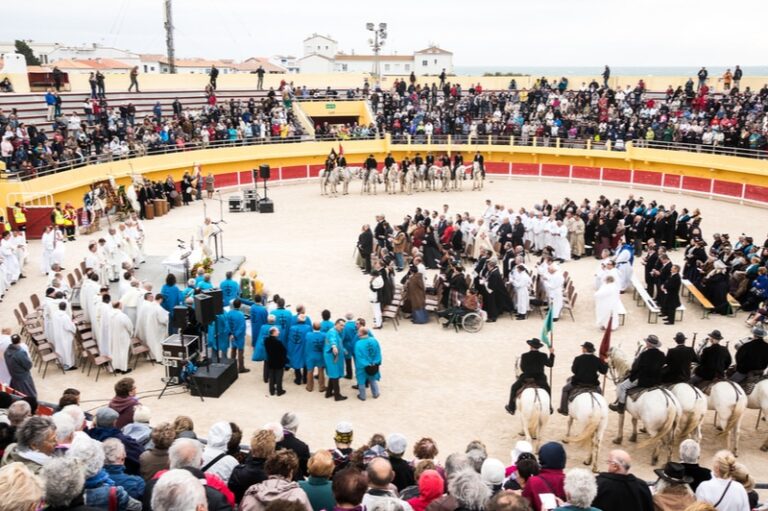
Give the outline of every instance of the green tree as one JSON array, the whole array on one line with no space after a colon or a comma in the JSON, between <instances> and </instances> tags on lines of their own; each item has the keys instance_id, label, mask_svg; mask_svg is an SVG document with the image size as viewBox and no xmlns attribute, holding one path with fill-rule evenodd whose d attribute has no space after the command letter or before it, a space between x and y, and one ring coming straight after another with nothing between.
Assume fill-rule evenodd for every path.
<instances>
[{"instance_id":1,"label":"green tree","mask_svg":"<svg viewBox=\"0 0 768 511\"><path fill-rule=\"evenodd\" d=\"M28 65L39 66L40 62L38 58L34 55L33 51L25 41L21 40L15 40L15 48L17 52L25 57L26 63Z\"/></svg>"}]
</instances>

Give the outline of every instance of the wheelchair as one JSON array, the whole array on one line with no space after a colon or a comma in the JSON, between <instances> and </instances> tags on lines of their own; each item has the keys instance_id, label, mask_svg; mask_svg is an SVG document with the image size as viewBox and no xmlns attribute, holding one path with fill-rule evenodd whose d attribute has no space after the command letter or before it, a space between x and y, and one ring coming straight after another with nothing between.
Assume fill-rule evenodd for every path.
<instances>
[{"instance_id":1,"label":"wheelchair","mask_svg":"<svg viewBox=\"0 0 768 511\"><path fill-rule=\"evenodd\" d=\"M444 328L449 328L453 326L456 333L463 330L469 333L477 333L482 329L484 322L483 318L480 313L464 309L460 307L453 308L438 312L438 316L446 320L446 322L442 324Z\"/></svg>"}]
</instances>

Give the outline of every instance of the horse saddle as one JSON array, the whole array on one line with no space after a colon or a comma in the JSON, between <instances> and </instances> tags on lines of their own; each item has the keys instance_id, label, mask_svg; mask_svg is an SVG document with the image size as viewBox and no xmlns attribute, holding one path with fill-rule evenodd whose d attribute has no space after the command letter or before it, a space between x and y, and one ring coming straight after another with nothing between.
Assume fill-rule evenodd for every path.
<instances>
[{"instance_id":1,"label":"horse saddle","mask_svg":"<svg viewBox=\"0 0 768 511\"><path fill-rule=\"evenodd\" d=\"M569 392L568 399L568 403L572 402L576 397L582 394L594 392L601 393L599 386L581 385L575 387Z\"/></svg>"},{"instance_id":2,"label":"horse saddle","mask_svg":"<svg viewBox=\"0 0 768 511\"><path fill-rule=\"evenodd\" d=\"M627 398L635 401L639 399L644 393L654 390L659 389L663 389L663 386L654 386L650 387L636 387L628 390L627 394Z\"/></svg>"},{"instance_id":3,"label":"horse saddle","mask_svg":"<svg viewBox=\"0 0 768 511\"><path fill-rule=\"evenodd\" d=\"M762 371L751 371L743 381L739 383L747 395L751 394L757 384L763 380L768 379L768 376L764 375Z\"/></svg>"},{"instance_id":4,"label":"horse saddle","mask_svg":"<svg viewBox=\"0 0 768 511\"><path fill-rule=\"evenodd\" d=\"M698 384L693 385L700 390L706 395L709 396L711 390L714 385L719 382L726 381L730 382L730 380L719 378L711 380L705 380L698 383Z\"/></svg>"},{"instance_id":5,"label":"horse saddle","mask_svg":"<svg viewBox=\"0 0 768 511\"><path fill-rule=\"evenodd\" d=\"M516 399L520 397L524 390L529 389L537 389L541 387L535 382L535 379L531 378L524 378L522 387L517 391L515 398Z\"/></svg>"}]
</instances>

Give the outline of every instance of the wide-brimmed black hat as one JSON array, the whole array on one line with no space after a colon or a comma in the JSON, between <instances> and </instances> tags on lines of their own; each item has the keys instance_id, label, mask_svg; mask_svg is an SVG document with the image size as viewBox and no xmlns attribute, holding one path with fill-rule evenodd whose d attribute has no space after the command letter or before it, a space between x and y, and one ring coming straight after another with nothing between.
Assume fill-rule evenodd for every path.
<instances>
[{"instance_id":1,"label":"wide-brimmed black hat","mask_svg":"<svg viewBox=\"0 0 768 511\"><path fill-rule=\"evenodd\" d=\"M647 343L650 344L655 347L657 347L661 346L661 342L660 341L656 335L649 335L643 340Z\"/></svg>"},{"instance_id":2,"label":"wide-brimmed black hat","mask_svg":"<svg viewBox=\"0 0 768 511\"><path fill-rule=\"evenodd\" d=\"M594 353L595 352L595 348L594 344L588 341L582 344L581 347L585 349L586 351L590 353Z\"/></svg>"},{"instance_id":3,"label":"wide-brimmed black hat","mask_svg":"<svg viewBox=\"0 0 768 511\"><path fill-rule=\"evenodd\" d=\"M713 330L712 332L708 334L708 337L719 341L723 339L723 337L720 331L718 330Z\"/></svg>"},{"instance_id":4,"label":"wide-brimmed black hat","mask_svg":"<svg viewBox=\"0 0 768 511\"><path fill-rule=\"evenodd\" d=\"M526 341L527 344L532 347L537 349L542 348L543 344L540 340L536 338L532 338L532 339Z\"/></svg>"},{"instance_id":5,"label":"wide-brimmed black hat","mask_svg":"<svg viewBox=\"0 0 768 511\"><path fill-rule=\"evenodd\" d=\"M690 484L694 479L690 476L685 475L685 468L682 464L674 462L669 462L661 469L655 469L654 471L658 477L672 483L683 484L683 483Z\"/></svg>"},{"instance_id":6,"label":"wide-brimmed black hat","mask_svg":"<svg viewBox=\"0 0 768 511\"><path fill-rule=\"evenodd\" d=\"M682 332L677 332L673 338L675 342L680 343L684 342L688 339L687 338Z\"/></svg>"}]
</instances>

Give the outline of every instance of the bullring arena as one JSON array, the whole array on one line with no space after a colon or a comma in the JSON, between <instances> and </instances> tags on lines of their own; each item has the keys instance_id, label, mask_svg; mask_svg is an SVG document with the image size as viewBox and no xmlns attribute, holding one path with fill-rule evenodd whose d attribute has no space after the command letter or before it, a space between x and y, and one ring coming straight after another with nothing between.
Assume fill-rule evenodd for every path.
<instances>
[{"instance_id":1,"label":"bullring arena","mask_svg":"<svg viewBox=\"0 0 768 511\"><path fill-rule=\"evenodd\" d=\"M354 250L360 228L382 213L394 226L418 207L439 211L445 203L453 211L482 216L486 199L515 208L530 208L546 199L556 205L567 197L577 202L602 196L624 202L629 194L662 204L701 210L703 237L710 242L713 233L751 233L762 244L768 201L768 165L761 159L628 145L623 152L604 146L567 147L565 143L521 146L509 140L487 139L392 140L390 136L365 140L301 141L203 149L112 161L23 180L0 181L0 196L34 205L69 201L79 208L88 185L107 176L126 186L137 174L156 181L171 175L178 183L183 173L199 165L204 175L213 174L219 195L173 210L166 216L145 221L144 251L156 261L174 252L180 239L187 240L208 215L217 221L222 207L226 256L246 258L240 269L257 271L269 294L280 293L292 307L302 303L313 320L328 308L334 319L350 312L371 322L368 280L355 263ZM341 380L342 392L351 399L338 403L294 385L290 373L285 374L286 395L271 398L261 378L261 363L250 362L251 344L246 342L246 366L253 370L243 375L219 398L200 399L174 387L158 402L164 368L141 359L132 374L142 402L151 407L153 424L188 414L202 436L218 420L234 420L247 434L293 410L302 420L298 435L314 449L332 447L334 426L343 419L354 424L355 445L378 433L402 432L411 443L424 435L436 439L442 456L463 449L470 440L480 439L488 446L489 454L506 462L521 430L520 415L511 416L504 411L517 358L528 349L524 340L541 336L542 318L533 311L525 322L505 315L474 334L442 328L433 314L425 326L401 319L397 331L389 320L374 334L381 344L383 357L380 399L358 402L349 380ZM398 162L407 156L461 152L469 163L477 150L484 156L487 173L482 191L473 191L469 180L460 191L386 194L382 185L375 195L361 193L361 179L352 180L349 195L322 196L318 174L329 151L341 145L350 166L360 166L370 153L381 163L390 151ZM719 328L734 353L734 344L750 335L744 311L732 317L712 314L703 319L700 304L684 299L684 318L673 326L647 323L648 310L635 304L631 289L621 296L627 320L612 336L612 343L631 356L645 336L656 334L668 350L677 331L700 340ZM565 312L554 326L555 363L552 383L555 406L573 360L586 340L598 345L603 335L594 321L594 275L598 262L592 256L564 263L579 296L571 317ZM111 398L116 377L102 372L98 381L78 370L66 373L49 366L46 376L32 370L41 401L56 402L65 387L80 388L82 408L95 411ZM739 457L761 483L768 462L760 448L768 437L768 425L750 408L740 424ZM0 308L5 325L17 326L13 313L18 303L43 290L46 281L37 268L42 249L39 240L30 240L27 276L7 292ZM252 187L252 170L269 163L272 174L267 191L275 206L274 214L228 211L228 198ZM627 419L623 445L634 458L633 472L649 480L655 479L642 432L637 445L628 441L630 424ZM90 242L103 235L104 229L66 244L65 273L79 266ZM703 423L702 460L727 445L713 425L714 411L708 411ZM334 100L308 103L306 112L315 112L333 102L336 112L364 111L363 101ZM567 418L554 413L541 434L541 441L564 439ZM611 411L597 464L600 470L617 434L618 415ZM568 446L568 467L577 466L588 456L587 447ZM615 398L615 385L609 380L604 394L609 403ZM682 264L683 247L670 253L673 262ZM633 273L642 280L642 266L636 260ZM211 280L218 283L225 275L215 274Z\"/></svg>"}]
</instances>

